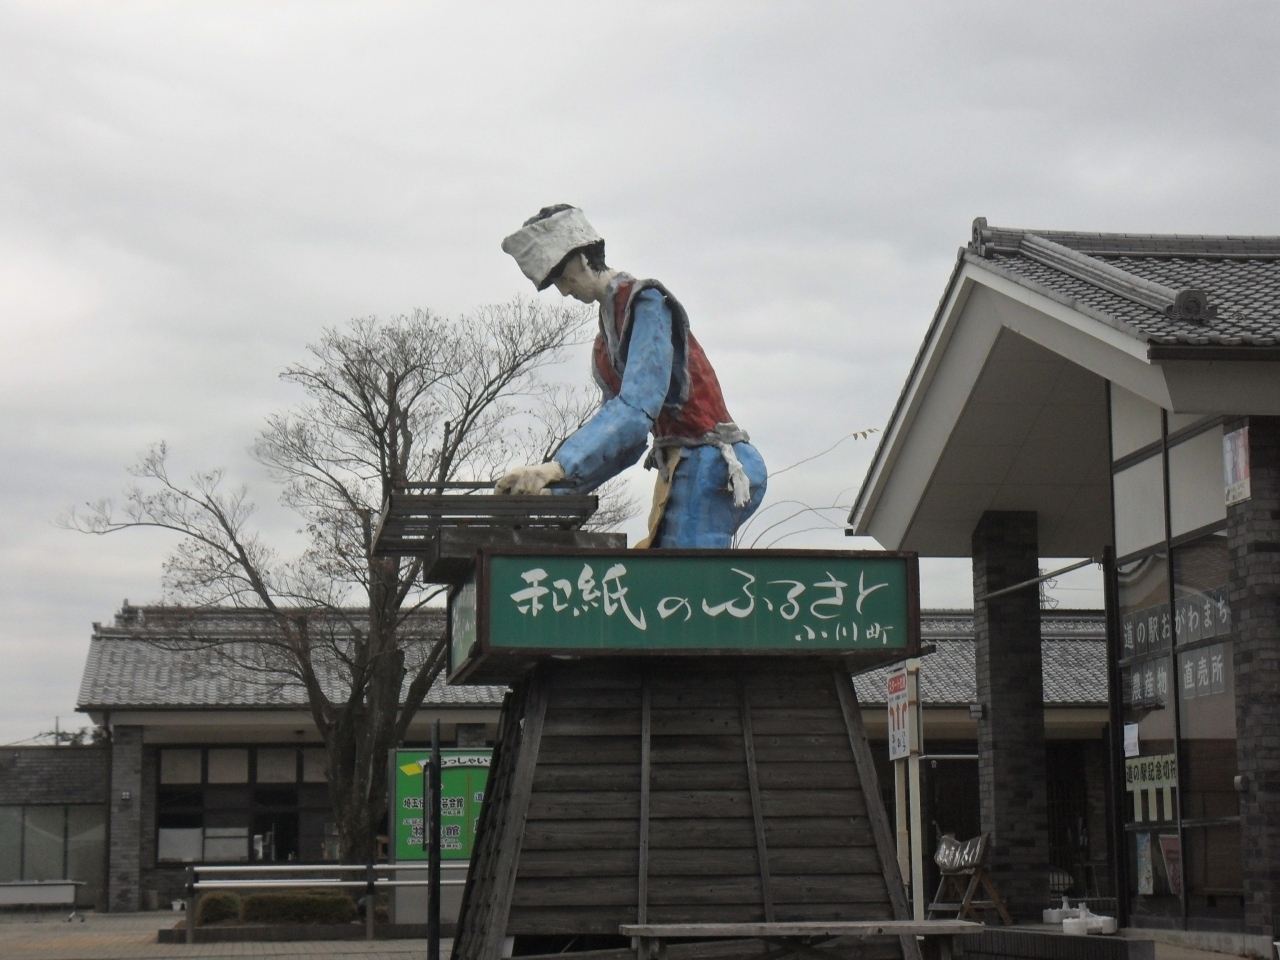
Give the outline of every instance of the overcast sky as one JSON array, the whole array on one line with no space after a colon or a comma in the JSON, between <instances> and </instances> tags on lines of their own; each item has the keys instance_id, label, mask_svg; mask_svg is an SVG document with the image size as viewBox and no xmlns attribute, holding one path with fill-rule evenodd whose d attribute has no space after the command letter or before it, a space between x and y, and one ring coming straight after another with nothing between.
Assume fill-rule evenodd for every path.
<instances>
[{"instance_id":1,"label":"overcast sky","mask_svg":"<svg viewBox=\"0 0 1280 960\"><path fill-rule=\"evenodd\" d=\"M1000 225L1110 231L1277 234L1280 6L1273 3L731 3L99 3L0 3L0 565L0 742L19 740L72 715L92 621L109 621L123 600L156 601L161 562L172 540L143 531L94 540L53 525L66 506L120 489L126 464L149 442L168 440L180 471L221 464L253 488L263 528L286 541L294 525L246 450L267 414L298 399L276 376L325 326L422 307L453 313L530 289L498 243L542 204L577 203L607 239L612 265L662 280L680 297L720 375L730 408L775 470L822 449L852 430L883 426L974 216ZM849 504L874 447L849 441L818 462L776 478L769 499ZM965 562L925 564L924 605L968 605L971 595ZM1087 572L1059 584L1064 606L1100 604L1097 575ZM792 535L784 545L851 545L838 532ZM566 375L587 379L585 354Z\"/></svg>"}]
</instances>

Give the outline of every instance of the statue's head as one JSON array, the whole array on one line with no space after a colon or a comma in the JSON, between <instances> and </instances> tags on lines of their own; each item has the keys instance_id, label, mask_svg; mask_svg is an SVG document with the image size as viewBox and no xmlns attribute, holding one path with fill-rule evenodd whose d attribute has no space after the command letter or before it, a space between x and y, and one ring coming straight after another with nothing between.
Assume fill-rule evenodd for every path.
<instances>
[{"instance_id":1,"label":"statue's head","mask_svg":"<svg viewBox=\"0 0 1280 960\"><path fill-rule=\"evenodd\" d=\"M504 239L502 249L514 258L522 271L540 291L554 284L562 295L574 297L584 302L598 301L602 285L610 274L604 258L605 242L596 232L579 208L566 204L558 204L543 208L535 215L524 222L521 229Z\"/></svg>"}]
</instances>

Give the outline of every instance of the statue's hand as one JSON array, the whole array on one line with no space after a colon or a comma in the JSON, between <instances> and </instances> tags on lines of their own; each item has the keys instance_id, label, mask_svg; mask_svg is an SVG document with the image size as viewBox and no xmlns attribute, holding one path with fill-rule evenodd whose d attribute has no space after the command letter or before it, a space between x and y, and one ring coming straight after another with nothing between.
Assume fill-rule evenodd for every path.
<instances>
[{"instance_id":1,"label":"statue's hand","mask_svg":"<svg viewBox=\"0 0 1280 960\"><path fill-rule=\"evenodd\" d=\"M563 479L565 474L562 466L556 460L541 464L522 466L513 470L499 480L495 486L495 494L520 494L533 495L551 492L543 488L556 481Z\"/></svg>"}]
</instances>

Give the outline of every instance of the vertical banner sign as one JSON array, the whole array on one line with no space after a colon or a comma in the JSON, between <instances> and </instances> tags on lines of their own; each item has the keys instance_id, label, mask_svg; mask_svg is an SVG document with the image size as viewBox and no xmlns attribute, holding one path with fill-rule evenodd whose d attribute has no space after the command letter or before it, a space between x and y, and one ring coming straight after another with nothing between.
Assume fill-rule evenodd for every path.
<instances>
[{"instance_id":1,"label":"vertical banner sign","mask_svg":"<svg viewBox=\"0 0 1280 960\"><path fill-rule=\"evenodd\" d=\"M1250 499L1251 495L1249 450L1248 443L1248 430L1247 426L1223 435L1223 442L1225 502L1228 506Z\"/></svg>"},{"instance_id":2,"label":"vertical banner sign","mask_svg":"<svg viewBox=\"0 0 1280 960\"><path fill-rule=\"evenodd\" d=\"M907 671L904 665L889 673L887 681L887 701L889 754L891 760L905 759L910 756L909 709Z\"/></svg>"},{"instance_id":3,"label":"vertical banner sign","mask_svg":"<svg viewBox=\"0 0 1280 960\"><path fill-rule=\"evenodd\" d=\"M441 854L443 860L466 860L470 858L487 781L491 750L443 750L441 764ZM423 843L423 764L429 759L430 750L395 750L394 821L394 848L396 862L428 859Z\"/></svg>"}]
</instances>

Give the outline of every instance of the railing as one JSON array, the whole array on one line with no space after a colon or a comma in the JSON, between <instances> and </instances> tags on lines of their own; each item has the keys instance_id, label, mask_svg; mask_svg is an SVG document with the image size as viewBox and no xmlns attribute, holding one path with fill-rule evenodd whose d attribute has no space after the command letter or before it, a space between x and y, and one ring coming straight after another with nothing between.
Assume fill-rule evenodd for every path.
<instances>
[{"instance_id":1,"label":"railing","mask_svg":"<svg viewBox=\"0 0 1280 960\"><path fill-rule=\"evenodd\" d=\"M363 888L365 895L359 900L365 904L366 940L374 940L375 909L374 896L378 890L400 887L429 887L432 880L401 879L381 874L430 870L430 863L392 864L316 864L306 865L271 863L256 865L230 866L192 866L187 868L185 932L187 943L193 943L198 899L201 891L222 890L288 888ZM235 875L249 879L200 879L201 875L211 874ZM463 886L465 879L438 879L440 886ZM343 879L348 874L363 872L361 879ZM269 876L283 873L302 875L291 877Z\"/></svg>"}]
</instances>

